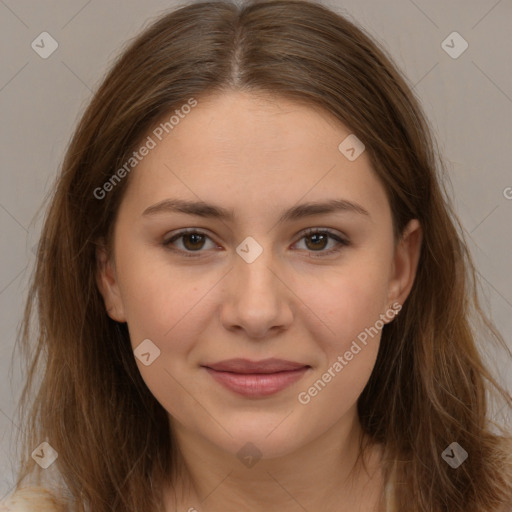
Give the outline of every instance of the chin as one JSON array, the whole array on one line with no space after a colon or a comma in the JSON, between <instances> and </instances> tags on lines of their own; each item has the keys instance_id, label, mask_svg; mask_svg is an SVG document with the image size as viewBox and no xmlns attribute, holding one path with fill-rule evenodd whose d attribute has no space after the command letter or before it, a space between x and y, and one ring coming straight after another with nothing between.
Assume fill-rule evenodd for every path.
<instances>
[{"instance_id":1,"label":"chin","mask_svg":"<svg viewBox=\"0 0 512 512\"><path fill-rule=\"evenodd\" d=\"M232 437L223 430L221 435L214 438L210 435L204 436L220 448L238 458L248 455L264 459L271 459L285 456L295 451L308 442L306 438L303 425L294 425L286 420L286 414L282 414L277 420L274 416L271 421L254 420L248 421L241 421L223 424Z\"/></svg>"}]
</instances>

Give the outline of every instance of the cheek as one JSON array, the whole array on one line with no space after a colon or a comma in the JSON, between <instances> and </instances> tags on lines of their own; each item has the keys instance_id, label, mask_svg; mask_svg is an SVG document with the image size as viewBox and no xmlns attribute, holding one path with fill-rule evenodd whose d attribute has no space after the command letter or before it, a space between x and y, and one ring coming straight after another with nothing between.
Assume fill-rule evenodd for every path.
<instances>
[{"instance_id":1,"label":"cheek","mask_svg":"<svg viewBox=\"0 0 512 512\"><path fill-rule=\"evenodd\" d=\"M198 408L198 402L192 397L201 396L202 391L191 376L194 369L191 365L193 352L204 328L203 322L214 313L208 309L209 299L208 290L213 288L218 279L205 275L200 279L184 272L170 271L170 267L159 272L157 268L145 265L142 270L136 265L125 267L127 280L122 291L129 333L132 346L135 351L136 362L144 382L158 402L178 421L187 424L187 414ZM138 347L144 342L148 345L149 350L145 349L143 353L150 353L150 364L145 364L144 358L137 358Z\"/></svg>"},{"instance_id":2,"label":"cheek","mask_svg":"<svg viewBox=\"0 0 512 512\"><path fill-rule=\"evenodd\" d=\"M373 267L354 265L349 272L338 273L330 282L322 297L318 288L310 288L309 300L323 320L322 325L312 334L317 352L322 354L319 364L311 378L301 388L297 400L308 412L306 419L312 430L321 429L326 424L332 424L354 407L372 373L378 353L383 324L380 316L388 311L386 301L387 293L385 269L374 263Z\"/></svg>"},{"instance_id":3,"label":"cheek","mask_svg":"<svg viewBox=\"0 0 512 512\"><path fill-rule=\"evenodd\" d=\"M117 260L118 278L123 306L134 347L145 338L153 339L159 346L176 337L179 331L202 305L201 300L215 284L214 276L202 272L199 268L180 269L170 264L163 253L153 248L149 250L142 244L133 244L132 246L126 245L127 251ZM183 342L176 349L185 349ZM185 343L187 337L179 336Z\"/></svg>"},{"instance_id":4,"label":"cheek","mask_svg":"<svg viewBox=\"0 0 512 512\"><path fill-rule=\"evenodd\" d=\"M388 281L389 277L387 260L385 256L378 258L369 254L368 258L363 256L330 274L328 279L321 281L312 279L308 286L304 287L303 301L320 321L316 323L320 325L314 336L323 346L323 350L331 359L348 350L352 342L360 333L373 326L379 319L381 314L386 312L387 306Z\"/></svg>"}]
</instances>

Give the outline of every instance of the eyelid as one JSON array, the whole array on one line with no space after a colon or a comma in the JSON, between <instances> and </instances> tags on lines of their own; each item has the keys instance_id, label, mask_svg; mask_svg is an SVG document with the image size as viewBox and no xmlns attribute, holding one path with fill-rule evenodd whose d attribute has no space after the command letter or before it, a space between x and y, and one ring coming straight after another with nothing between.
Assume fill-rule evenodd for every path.
<instances>
[{"instance_id":1,"label":"eyelid","mask_svg":"<svg viewBox=\"0 0 512 512\"><path fill-rule=\"evenodd\" d=\"M331 239L337 241L337 247L328 250L312 251L307 251L310 256L320 258L340 252L342 248L349 246L351 243L346 235L330 228L314 227L307 228L299 232L296 236L298 237L294 245L306 237L316 234L325 234ZM209 239L214 243L216 243L211 236L200 228L183 228L164 240L162 244L165 248L174 252L180 253L186 257L200 257L201 253L208 252L201 249L196 251L186 251L174 248L171 244L175 241L188 234L197 234L202 235Z\"/></svg>"},{"instance_id":2,"label":"eyelid","mask_svg":"<svg viewBox=\"0 0 512 512\"><path fill-rule=\"evenodd\" d=\"M307 228L298 233L301 238L305 236L320 233L325 233L339 239L343 242L349 244L349 238L343 233L336 230L330 228L316 227L314 228Z\"/></svg>"}]
</instances>

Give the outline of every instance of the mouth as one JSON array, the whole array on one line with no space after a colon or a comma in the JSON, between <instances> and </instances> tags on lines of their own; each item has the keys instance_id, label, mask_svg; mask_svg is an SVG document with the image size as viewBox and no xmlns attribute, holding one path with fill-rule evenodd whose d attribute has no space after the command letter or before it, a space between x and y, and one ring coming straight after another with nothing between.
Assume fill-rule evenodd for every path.
<instances>
[{"instance_id":1,"label":"mouth","mask_svg":"<svg viewBox=\"0 0 512 512\"><path fill-rule=\"evenodd\" d=\"M214 380L233 392L243 396L255 398L269 396L279 392L301 379L312 366L301 363L272 358L260 361L252 361L244 359L232 359L202 366L212 376Z\"/></svg>"}]
</instances>

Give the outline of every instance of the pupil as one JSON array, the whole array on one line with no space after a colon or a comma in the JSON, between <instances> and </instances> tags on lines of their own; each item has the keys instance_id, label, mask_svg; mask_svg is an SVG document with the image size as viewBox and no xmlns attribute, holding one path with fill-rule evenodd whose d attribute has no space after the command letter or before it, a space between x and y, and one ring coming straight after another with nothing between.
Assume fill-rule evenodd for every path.
<instances>
[{"instance_id":1,"label":"pupil","mask_svg":"<svg viewBox=\"0 0 512 512\"><path fill-rule=\"evenodd\" d=\"M323 238L324 239L319 242L321 243L322 241L325 242L325 235L321 234L315 234L310 236L310 238L313 240L317 240L315 241L317 242L313 241L313 245L317 244L319 238ZM319 248L324 248L322 247L321 247Z\"/></svg>"},{"instance_id":2,"label":"pupil","mask_svg":"<svg viewBox=\"0 0 512 512\"><path fill-rule=\"evenodd\" d=\"M202 236L203 235L197 234L190 234L184 239L188 240L187 239L192 240L192 245L194 246L199 243L200 246L201 244L200 240ZM195 247L193 248L197 248L199 247Z\"/></svg>"}]
</instances>

